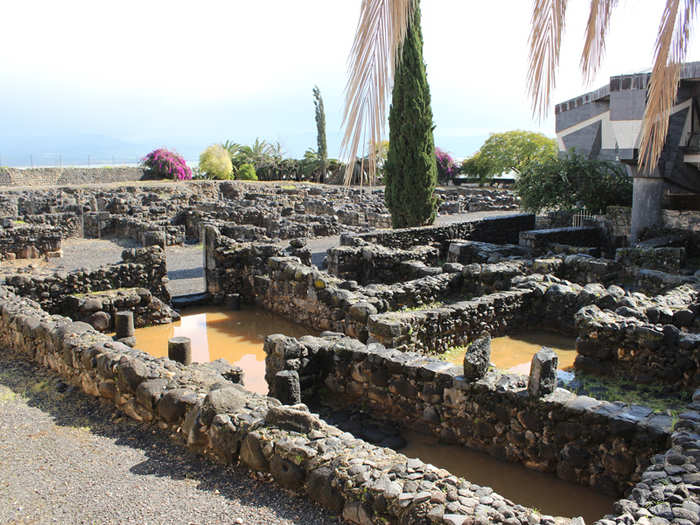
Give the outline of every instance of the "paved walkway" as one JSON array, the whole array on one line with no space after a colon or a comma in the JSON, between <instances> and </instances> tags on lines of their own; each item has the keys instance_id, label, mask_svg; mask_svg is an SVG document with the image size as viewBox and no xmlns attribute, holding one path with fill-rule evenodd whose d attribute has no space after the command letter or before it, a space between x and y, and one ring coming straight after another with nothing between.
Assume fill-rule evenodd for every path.
<instances>
[{"instance_id":1,"label":"paved walkway","mask_svg":"<svg viewBox=\"0 0 700 525\"><path fill-rule=\"evenodd\" d=\"M198 524L239 523L249 525L288 524L322 525L339 523L322 509L281 489L276 485L241 468L220 466L190 452L169 440L162 431L148 425L140 425L122 417L109 406L67 386L59 377L26 361L9 359L0 348L0 524L19 524Z\"/></svg>"}]
</instances>

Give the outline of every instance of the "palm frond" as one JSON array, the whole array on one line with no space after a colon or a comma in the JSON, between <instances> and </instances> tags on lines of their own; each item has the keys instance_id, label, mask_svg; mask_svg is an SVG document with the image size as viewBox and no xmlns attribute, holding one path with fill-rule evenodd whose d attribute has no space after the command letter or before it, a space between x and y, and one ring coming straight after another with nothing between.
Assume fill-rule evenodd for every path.
<instances>
[{"instance_id":1,"label":"palm frond","mask_svg":"<svg viewBox=\"0 0 700 525\"><path fill-rule=\"evenodd\" d=\"M393 77L401 46L417 0L363 0L356 33L348 64L349 77L346 87L346 96L343 123L345 130L341 145L341 156L348 161L345 176L345 185L350 184L360 145L369 142L369 169L372 179L376 171L375 145L381 141L385 130L387 102L393 81Z\"/></svg>"},{"instance_id":2,"label":"palm frond","mask_svg":"<svg viewBox=\"0 0 700 525\"><path fill-rule=\"evenodd\" d=\"M590 83L593 79L598 70L605 52L605 46L606 38L612 12L618 3L618 0L591 0L589 16L586 28L584 45L580 64L586 83Z\"/></svg>"},{"instance_id":3,"label":"palm frond","mask_svg":"<svg viewBox=\"0 0 700 525\"><path fill-rule=\"evenodd\" d=\"M670 114L675 101L679 82L681 65L685 58L692 24L700 0L667 0L662 16L655 48L655 54L642 129L638 165L640 169L649 172L654 169L663 150L668 130ZM684 3L682 10L680 1Z\"/></svg>"},{"instance_id":4,"label":"palm frond","mask_svg":"<svg viewBox=\"0 0 700 525\"><path fill-rule=\"evenodd\" d=\"M551 94L556 84L556 75L559 59L560 45L564 27L567 0L535 0L531 23L531 31L529 39L529 67L527 77L528 91L532 101L533 115L543 118L547 113Z\"/></svg>"}]
</instances>

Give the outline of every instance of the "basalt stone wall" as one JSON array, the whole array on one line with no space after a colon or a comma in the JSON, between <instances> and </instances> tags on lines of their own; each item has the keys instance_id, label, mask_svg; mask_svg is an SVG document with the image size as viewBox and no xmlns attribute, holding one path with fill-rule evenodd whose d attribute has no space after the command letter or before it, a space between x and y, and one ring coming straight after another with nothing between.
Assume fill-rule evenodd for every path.
<instances>
[{"instance_id":1,"label":"basalt stone wall","mask_svg":"<svg viewBox=\"0 0 700 525\"><path fill-rule=\"evenodd\" d=\"M520 203L520 199L512 190L473 188L458 188L437 188L434 193L441 201L439 208L439 213L458 213L473 212L491 210L518 210Z\"/></svg>"},{"instance_id":2,"label":"basalt stone wall","mask_svg":"<svg viewBox=\"0 0 700 525\"><path fill-rule=\"evenodd\" d=\"M93 271L80 271L42 275L13 274L5 277L4 283L18 295L36 300L47 312L60 313L65 296L125 288L146 288L156 297L166 304L170 304L170 295L166 287L167 275L165 252L159 247L123 250L121 263L105 266Z\"/></svg>"},{"instance_id":3,"label":"basalt stone wall","mask_svg":"<svg viewBox=\"0 0 700 525\"><path fill-rule=\"evenodd\" d=\"M532 290L515 289L486 295L467 301L462 301L423 310L400 312L392 312L370 315L367 325L369 341L381 343L388 347L406 350L416 350L428 353L442 353L450 348L468 343L483 332L487 332L494 336L503 335L510 329L516 329L527 324L529 317L528 313L532 294Z\"/></svg>"},{"instance_id":4,"label":"basalt stone wall","mask_svg":"<svg viewBox=\"0 0 700 525\"><path fill-rule=\"evenodd\" d=\"M76 321L84 321L100 332L111 332L115 330L114 320L116 312L128 310L133 312L134 326L138 328L161 324L167 324L179 319L180 315L168 305L152 295L150 291L144 288L127 288L94 293L66 296L62 302L60 313Z\"/></svg>"},{"instance_id":5,"label":"basalt stone wall","mask_svg":"<svg viewBox=\"0 0 700 525\"><path fill-rule=\"evenodd\" d=\"M68 167L64 168L26 168L22 169L10 168L0 168L0 185L7 186L41 186L64 185L91 184L137 181L144 179L144 169L137 167L113 167L79 168Z\"/></svg>"},{"instance_id":6,"label":"basalt stone wall","mask_svg":"<svg viewBox=\"0 0 700 525\"><path fill-rule=\"evenodd\" d=\"M550 244L554 243L567 245L589 247L596 247L600 245L601 241L601 232L599 228L593 227L565 227L559 228L525 231L521 232L519 236L519 244L524 247L537 251L547 250Z\"/></svg>"},{"instance_id":7,"label":"basalt stone wall","mask_svg":"<svg viewBox=\"0 0 700 525\"><path fill-rule=\"evenodd\" d=\"M433 226L399 229L383 232L373 232L341 237L341 245L352 245L351 237L358 237L363 240L390 248L408 249L413 246L423 246L434 244L440 247L442 258L446 257L450 241L456 239L472 240L500 244L518 244L519 232L534 229L535 216L528 214L519 214L496 217L491 217L469 222L455 223L443 226Z\"/></svg>"},{"instance_id":8,"label":"basalt stone wall","mask_svg":"<svg viewBox=\"0 0 700 525\"><path fill-rule=\"evenodd\" d=\"M596 525L652 524L656 523L661 524L670 523L688 525L700 523L700 478L698 454L699 447L698 438L700 431L700 391L696 391L693 396L693 400L679 416L671 436L671 447L664 453L654 455L651 459L651 464L642 475L641 479L624 499L619 500L614 505L614 515L598 521Z\"/></svg>"},{"instance_id":9,"label":"basalt stone wall","mask_svg":"<svg viewBox=\"0 0 700 525\"><path fill-rule=\"evenodd\" d=\"M678 273L685 266L686 260L686 252L684 248L680 247L648 248L642 247L627 247L616 250L616 261L625 266L633 266L668 272Z\"/></svg>"},{"instance_id":10,"label":"basalt stone wall","mask_svg":"<svg viewBox=\"0 0 700 525\"><path fill-rule=\"evenodd\" d=\"M415 278L410 265L402 264L408 261L417 261L433 267L437 266L439 253L437 249L431 246L417 246L406 250L386 248L382 246L371 244L367 244L360 246L340 246L332 248L327 251L327 261L328 273L337 277L347 280L355 280L361 284L378 283L385 283L389 284ZM435 268L432 273L442 273L441 268Z\"/></svg>"},{"instance_id":11,"label":"basalt stone wall","mask_svg":"<svg viewBox=\"0 0 700 525\"><path fill-rule=\"evenodd\" d=\"M577 368L603 374L607 373L624 376L643 383L663 383L681 388L695 388L700 386L700 334L683 332L673 325L652 324L633 317L628 317L609 311L604 311L595 306L588 306L578 311L575 318L578 335L576 344L578 355L576 362Z\"/></svg>"},{"instance_id":12,"label":"basalt stone wall","mask_svg":"<svg viewBox=\"0 0 700 525\"><path fill-rule=\"evenodd\" d=\"M530 255L530 251L517 245L501 245L490 243L461 240L454 240L450 242L447 257L447 262L455 262L464 264L494 262L507 257L525 257Z\"/></svg>"},{"instance_id":13,"label":"basalt stone wall","mask_svg":"<svg viewBox=\"0 0 700 525\"><path fill-rule=\"evenodd\" d=\"M367 337L366 327L368 316L378 312L430 303L459 290L463 281L460 272L446 272L392 285L375 284L363 287L354 282L340 279L301 262L298 257L288 257L283 249L278 246L255 243L238 243L220 234L217 228L208 225L205 232L205 272L208 291L216 301L223 302L228 294L239 294L244 302L258 305L282 315L295 322L320 331L329 330L339 331L363 339Z\"/></svg>"},{"instance_id":14,"label":"basalt stone wall","mask_svg":"<svg viewBox=\"0 0 700 525\"><path fill-rule=\"evenodd\" d=\"M0 228L0 260L4 259L27 258L38 258L48 254L53 255L59 255L61 250L61 235L59 231L52 226L44 225L17 225L17 226L6 228Z\"/></svg>"},{"instance_id":15,"label":"basalt stone wall","mask_svg":"<svg viewBox=\"0 0 700 525\"><path fill-rule=\"evenodd\" d=\"M695 210L661 210L663 226L670 229L677 229L694 232L700 232L700 212Z\"/></svg>"},{"instance_id":16,"label":"basalt stone wall","mask_svg":"<svg viewBox=\"0 0 700 525\"><path fill-rule=\"evenodd\" d=\"M27 225L42 227L53 227L60 235L62 239L71 238L82 237L83 228L81 216L73 211L56 213L45 213L38 215L27 215L21 217L17 215L7 216L3 217L0 211L0 223L6 228L21 227Z\"/></svg>"},{"instance_id":17,"label":"basalt stone wall","mask_svg":"<svg viewBox=\"0 0 700 525\"><path fill-rule=\"evenodd\" d=\"M572 336L578 335L575 314L582 308L591 305L643 319L647 322L673 324L680 328L697 328L698 292L696 288L686 285L675 288L663 295L650 297L638 292L632 293L614 285L607 288L598 283L590 283L583 286L558 278L553 275L527 274L523 261L509 261L491 265L467 265L453 282L454 290L468 296L471 288L476 298L410 311L388 311L370 315L367 324L369 340L378 342L390 348L431 353L442 353L450 348L467 344L484 332L497 336L504 335L514 330L531 326Z\"/></svg>"},{"instance_id":18,"label":"basalt stone wall","mask_svg":"<svg viewBox=\"0 0 700 525\"><path fill-rule=\"evenodd\" d=\"M191 449L227 463L238 463L254 471L269 473L284 488L309 498L350 523L361 525L369 523L412 524L497 523L507 522L516 525L553 523L553 519L506 500L487 487L481 487L435 467L384 448L373 446L323 422L303 405L283 406L276 400L249 392L240 386L241 370L224 362L185 366L166 359L158 359L115 342L82 323L45 313L31 300L19 298L0 287L0 348L26 356L55 371L90 395L107 400L132 419L153 425L187 444Z\"/></svg>"},{"instance_id":19,"label":"basalt stone wall","mask_svg":"<svg viewBox=\"0 0 700 525\"><path fill-rule=\"evenodd\" d=\"M269 380L280 370L297 370L305 388L305 395L316 396L323 402L344 408L361 406L374 417L390 420L412 429L421 429L449 443L458 443L508 461L520 462L529 468L555 473L562 479L593 487L606 493L621 495L639 480L654 454L667 449L672 420L671 416L655 414L643 407L600 401L560 389L540 399L528 396L525 376L488 372L484 378L474 382L466 381L458 367L417 354L385 349L382 345L364 345L353 339L332 337L321 338L305 337L298 340L280 335L269 336L265 343L267 374Z\"/></svg>"}]
</instances>

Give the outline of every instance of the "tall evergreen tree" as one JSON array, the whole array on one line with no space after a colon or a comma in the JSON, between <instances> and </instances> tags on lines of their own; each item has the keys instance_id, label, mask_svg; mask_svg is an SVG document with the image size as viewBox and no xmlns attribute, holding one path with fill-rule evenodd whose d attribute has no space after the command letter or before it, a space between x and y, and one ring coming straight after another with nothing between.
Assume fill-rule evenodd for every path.
<instances>
[{"instance_id":1,"label":"tall evergreen tree","mask_svg":"<svg viewBox=\"0 0 700 525\"><path fill-rule=\"evenodd\" d=\"M318 86L314 86L313 91L315 110L315 116L317 128L317 151L321 166L321 172L319 182L323 183L327 169L327 150L326 135L325 114L323 101Z\"/></svg>"},{"instance_id":2,"label":"tall evergreen tree","mask_svg":"<svg viewBox=\"0 0 700 525\"><path fill-rule=\"evenodd\" d=\"M417 0L415 10L402 47L402 56L396 67L389 119L390 135L388 156L384 168L385 186L385 202L391 213L393 228L417 226L432 223L436 217L437 200L433 193L437 180L437 173L433 133L433 120L430 102L430 94L422 52L423 43L420 22L420 10Z\"/></svg>"}]
</instances>

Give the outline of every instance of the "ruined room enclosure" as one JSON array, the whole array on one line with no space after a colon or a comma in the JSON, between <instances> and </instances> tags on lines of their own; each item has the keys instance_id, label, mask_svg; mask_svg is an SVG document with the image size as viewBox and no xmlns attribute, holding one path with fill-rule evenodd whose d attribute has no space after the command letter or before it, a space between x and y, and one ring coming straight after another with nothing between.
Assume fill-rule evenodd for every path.
<instances>
[{"instance_id":1,"label":"ruined room enclosure","mask_svg":"<svg viewBox=\"0 0 700 525\"><path fill-rule=\"evenodd\" d=\"M406 427L423 433L409 438L409 452L439 447L426 434L441 442L448 456L467 447L523 467L519 485L531 484L543 472L601 493L627 497L609 506L607 523L644 523L645 517L692 522L697 502L698 399L682 398L682 409L675 411L599 399L562 389L532 395L529 376L489 368L479 376L438 358L455 347L467 347L486 332L495 337L533 328L577 337L577 368L597 377L608 375L667 385L669 394L697 388L696 283L692 274L666 273L629 262L620 251L618 259L583 256L587 241L568 240L565 232L532 233L535 217L520 215L445 226L342 236L342 245L328 251L326 273L312 266L304 243L247 242L244 234L225 229L222 222L204 220L198 230L205 254L205 272L210 299L224 311L237 301L273 312L320 335L277 335L266 338L266 382L272 394L289 402L299 399L324 414L348 414L335 428L300 405L286 405L240 388L241 369L219 361L187 366L150 356L95 331L99 319L109 333L115 312L127 307L133 310L135 325L167 325L179 315L169 307L166 260L161 247L125 251L123 262L91 272L39 276L23 274L7 277L0 296L0 335L3 347L22 353L59 372L88 393L112 401L130 417L171 429L196 450L270 474L283 487L302 493L354 523L552 523L546 514L471 479L461 479L443 468L370 443L342 430L349 422L360 428L393 426L404 437ZM552 499L582 499L575 486L560 493L549 480L539 490L551 491ZM532 236L555 236L537 246L529 245ZM579 229L569 233L574 237L591 235ZM294 393L295 375L299 377L299 390Z\"/></svg>"}]
</instances>

